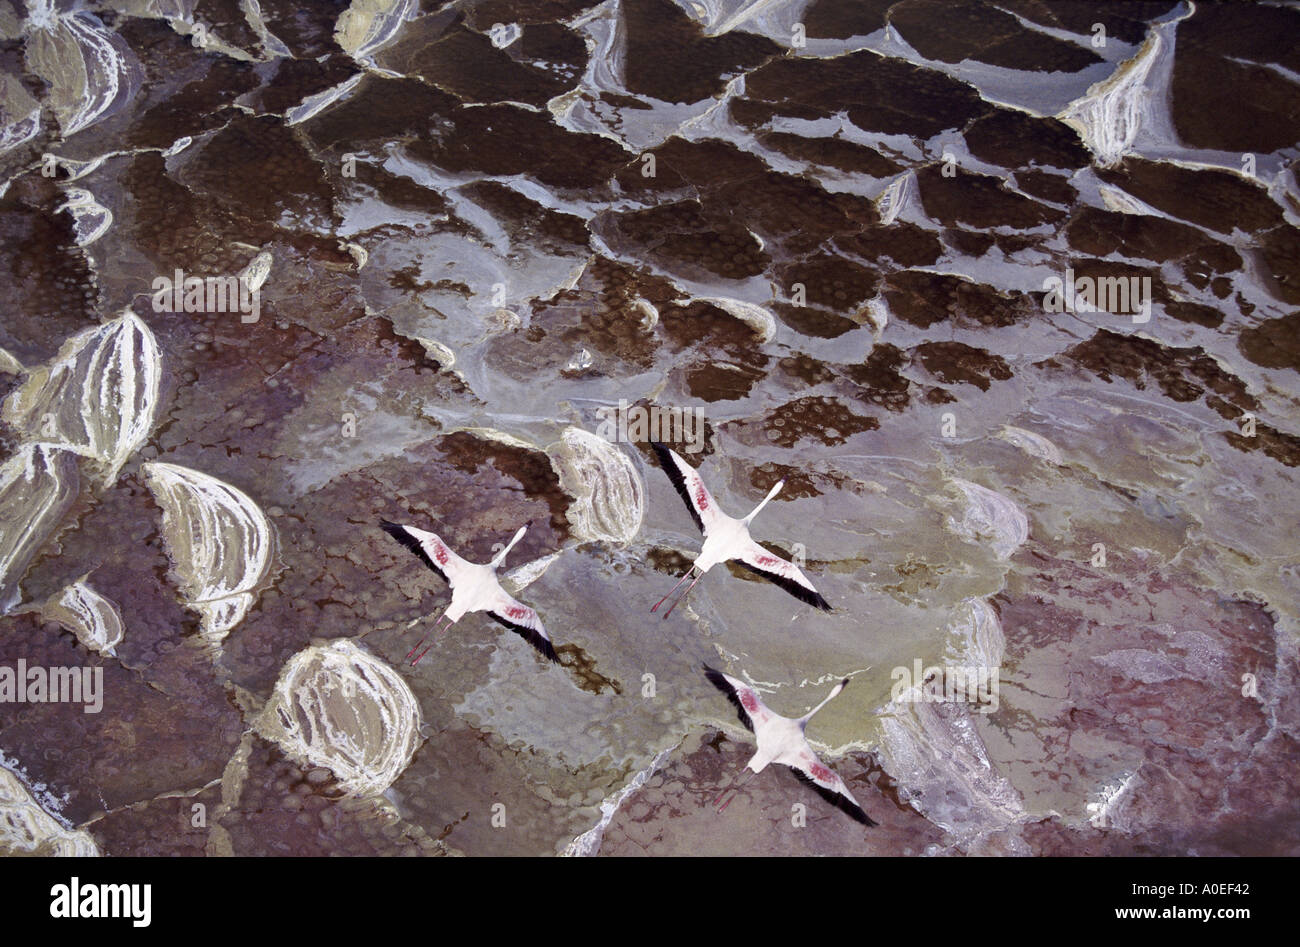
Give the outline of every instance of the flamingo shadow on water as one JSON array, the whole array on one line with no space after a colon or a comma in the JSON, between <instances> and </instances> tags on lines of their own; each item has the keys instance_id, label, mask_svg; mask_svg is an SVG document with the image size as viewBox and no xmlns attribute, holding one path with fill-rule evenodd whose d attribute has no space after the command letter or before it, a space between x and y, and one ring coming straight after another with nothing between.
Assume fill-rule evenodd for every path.
<instances>
[{"instance_id":1,"label":"flamingo shadow on water","mask_svg":"<svg viewBox=\"0 0 1300 947\"><path fill-rule=\"evenodd\" d=\"M435 640L464 615L471 612L486 611L491 618L520 635L549 660L560 663L556 651L536 611L516 600L504 591L495 574L512 548L525 534L528 525L520 527L506 546L488 564L476 564L459 557L434 533L381 519L380 526L447 582L452 592L451 603L435 625ZM411 661L413 667L433 646L432 642ZM411 658L427 638L427 634L406 657ZM445 618L447 625L439 629Z\"/></svg>"},{"instance_id":2,"label":"flamingo shadow on water","mask_svg":"<svg viewBox=\"0 0 1300 947\"><path fill-rule=\"evenodd\" d=\"M760 700L756 691L738 680L705 665L704 672L709 681L727 696L736 709L741 723L756 735L757 750L745 766L750 772L742 779L722 791L713 802L722 813L747 781L772 763L788 766L803 782L809 783L823 798L863 825L874 826L878 824L868 816L839 777L821 761L811 748L804 734L808 721L848 685L848 677L837 683L828 696L802 717L795 719L776 715ZM729 792L730 798L718 805Z\"/></svg>"},{"instance_id":3,"label":"flamingo shadow on water","mask_svg":"<svg viewBox=\"0 0 1300 947\"><path fill-rule=\"evenodd\" d=\"M731 560L779 586L800 600L829 612L832 608L794 564L768 551L750 538L749 523L782 490L784 479L775 484L765 498L744 519L736 519L721 512L697 471L671 450L658 442L650 442L661 464L705 538L700 554L672 590L650 610L655 612L696 572L694 580L672 603L664 614L665 620L706 572L718 563Z\"/></svg>"}]
</instances>

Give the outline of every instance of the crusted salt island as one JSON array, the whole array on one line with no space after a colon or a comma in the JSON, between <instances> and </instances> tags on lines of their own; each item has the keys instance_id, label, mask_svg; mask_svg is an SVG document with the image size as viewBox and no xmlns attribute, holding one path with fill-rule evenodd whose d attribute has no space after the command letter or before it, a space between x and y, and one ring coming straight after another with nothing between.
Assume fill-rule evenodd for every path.
<instances>
[{"instance_id":1,"label":"crusted salt island","mask_svg":"<svg viewBox=\"0 0 1300 947\"><path fill-rule=\"evenodd\" d=\"M559 477L561 486L574 500L567 513L575 535L582 539L624 543L630 542L640 530L645 508L645 489L637 470L623 451L602 438L576 427L565 428L558 444L547 450L550 460Z\"/></svg>"},{"instance_id":2,"label":"crusted salt island","mask_svg":"<svg viewBox=\"0 0 1300 947\"><path fill-rule=\"evenodd\" d=\"M279 745L292 758L305 765L330 768L348 795L377 796L387 790L409 763L418 744L421 715L416 698L402 677L393 669L350 640L340 638L327 645L314 645L293 656L282 670L271 699L253 723L258 733Z\"/></svg>"},{"instance_id":3,"label":"crusted salt island","mask_svg":"<svg viewBox=\"0 0 1300 947\"><path fill-rule=\"evenodd\" d=\"M93 589L86 582L88 575L83 576L46 601L38 612L44 620L57 622L69 630L90 650L111 656L115 656L115 648L124 638L124 627L120 612L116 604Z\"/></svg>"},{"instance_id":4,"label":"crusted salt island","mask_svg":"<svg viewBox=\"0 0 1300 947\"><path fill-rule=\"evenodd\" d=\"M885 770L905 789L901 795L930 821L952 833L960 845L969 843L1019 821L1025 814L1023 799L1012 784L994 767L967 707L959 703L926 701L919 692L922 685L913 685L912 691L887 706L880 718L880 757Z\"/></svg>"},{"instance_id":5,"label":"crusted salt island","mask_svg":"<svg viewBox=\"0 0 1300 947\"><path fill-rule=\"evenodd\" d=\"M163 511L163 532L185 604L201 615L203 635L215 646L239 623L256 599L255 591L269 571L273 539L270 523L258 505L242 491L209 475L178 465L154 462L141 465L147 484Z\"/></svg>"},{"instance_id":6,"label":"crusted salt island","mask_svg":"<svg viewBox=\"0 0 1300 947\"><path fill-rule=\"evenodd\" d=\"M1008 559L1028 538L1028 524L1026 515L1014 502L1001 494L965 480L953 478L951 482L961 493L964 502L960 519L953 517L948 518L949 528L970 542L986 541L1000 559Z\"/></svg>"},{"instance_id":7,"label":"crusted salt island","mask_svg":"<svg viewBox=\"0 0 1300 947\"><path fill-rule=\"evenodd\" d=\"M1010 425L1005 425L999 433L1000 438L1009 442L1029 455L1046 461L1055 465L1059 465L1063 463L1062 457L1059 450L1055 444L1047 438L1036 433Z\"/></svg>"},{"instance_id":8,"label":"crusted salt island","mask_svg":"<svg viewBox=\"0 0 1300 947\"><path fill-rule=\"evenodd\" d=\"M1174 21L1151 29L1141 48L1135 56L1121 64L1111 76L1091 86L1083 96L1071 102L1057 117L1066 124L1076 129L1101 166L1115 165L1130 148L1143 124L1150 116L1152 93L1146 84L1166 42L1163 34L1177 27Z\"/></svg>"},{"instance_id":9,"label":"crusted salt island","mask_svg":"<svg viewBox=\"0 0 1300 947\"><path fill-rule=\"evenodd\" d=\"M29 15L25 49L27 68L48 82L47 104L57 119L63 136L67 137L87 127L130 99L138 86L142 73L125 42L108 30L98 18L85 11L58 12L51 0L28 0Z\"/></svg>"},{"instance_id":10,"label":"crusted salt island","mask_svg":"<svg viewBox=\"0 0 1300 947\"><path fill-rule=\"evenodd\" d=\"M20 599L18 584L32 558L49 537L75 499L79 489L79 478L75 455L49 444L31 444L21 448L0 467L0 614L8 613Z\"/></svg>"},{"instance_id":11,"label":"crusted salt island","mask_svg":"<svg viewBox=\"0 0 1300 947\"><path fill-rule=\"evenodd\" d=\"M257 293L265 283L271 271L273 260L272 254L268 251L258 253L240 273L239 278L245 285L249 293Z\"/></svg>"},{"instance_id":12,"label":"crusted salt island","mask_svg":"<svg viewBox=\"0 0 1300 947\"><path fill-rule=\"evenodd\" d=\"M67 200L56 208L56 211L67 211L73 218L73 226L76 243L80 246L86 246L96 241L108 230L113 221L113 214L109 209L99 203L91 192L83 188L67 188Z\"/></svg>"},{"instance_id":13,"label":"crusted salt island","mask_svg":"<svg viewBox=\"0 0 1300 947\"><path fill-rule=\"evenodd\" d=\"M1000 620L995 609L986 599L972 598L964 601L958 606L948 627L950 637L945 652L945 659L949 664L994 669L1000 666L1005 646L1005 637Z\"/></svg>"},{"instance_id":14,"label":"crusted salt island","mask_svg":"<svg viewBox=\"0 0 1300 947\"><path fill-rule=\"evenodd\" d=\"M917 180L914 172L908 171L897 176L874 201L882 224L889 225L898 219L899 215L917 195Z\"/></svg>"},{"instance_id":15,"label":"crusted salt island","mask_svg":"<svg viewBox=\"0 0 1300 947\"><path fill-rule=\"evenodd\" d=\"M0 414L28 440L39 440L94 459L102 469L104 483L114 483L123 464L142 445L155 425L162 368L159 348L149 327L130 310L124 310L116 319L69 337L51 363L31 369L25 382L6 399Z\"/></svg>"},{"instance_id":16,"label":"crusted salt island","mask_svg":"<svg viewBox=\"0 0 1300 947\"><path fill-rule=\"evenodd\" d=\"M67 828L47 812L32 796L19 778L4 765L0 765L0 856L28 856L95 857L101 854L95 841L86 831Z\"/></svg>"},{"instance_id":17,"label":"crusted salt island","mask_svg":"<svg viewBox=\"0 0 1300 947\"><path fill-rule=\"evenodd\" d=\"M418 11L418 4L413 0L353 0L350 6L338 18L334 35L335 40L342 49L355 60L364 64L370 64L372 55L392 41L405 21L414 17Z\"/></svg>"},{"instance_id":18,"label":"crusted salt island","mask_svg":"<svg viewBox=\"0 0 1300 947\"><path fill-rule=\"evenodd\" d=\"M35 137L40 128L40 104L21 84L16 76L6 73L0 73L0 155Z\"/></svg>"}]
</instances>

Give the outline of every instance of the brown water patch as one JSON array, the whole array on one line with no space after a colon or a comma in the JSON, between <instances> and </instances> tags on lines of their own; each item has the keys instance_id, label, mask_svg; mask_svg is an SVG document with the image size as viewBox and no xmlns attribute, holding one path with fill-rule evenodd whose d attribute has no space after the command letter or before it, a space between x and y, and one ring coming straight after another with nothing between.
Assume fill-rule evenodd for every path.
<instances>
[{"instance_id":1,"label":"brown water patch","mask_svg":"<svg viewBox=\"0 0 1300 947\"><path fill-rule=\"evenodd\" d=\"M207 24L211 32L219 36L228 44L251 54L258 54L262 49L260 41L248 22L238 0L202 0L195 14Z\"/></svg>"},{"instance_id":2,"label":"brown water patch","mask_svg":"<svg viewBox=\"0 0 1300 947\"><path fill-rule=\"evenodd\" d=\"M1248 435L1240 431L1228 430L1224 435L1231 445L1242 451L1261 450L1271 458L1290 467L1300 466L1300 436L1282 431L1258 419L1255 423L1255 434ZM1238 420L1225 405L1222 411L1215 402L1220 399L1208 398L1207 402L1222 414L1234 420Z\"/></svg>"},{"instance_id":3,"label":"brown water patch","mask_svg":"<svg viewBox=\"0 0 1300 947\"><path fill-rule=\"evenodd\" d=\"M782 302L773 302L769 307L781 322L803 335L818 338L836 338L861 326L856 320L837 315L819 307L797 306Z\"/></svg>"},{"instance_id":4,"label":"brown water patch","mask_svg":"<svg viewBox=\"0 0 1300 947\"><path fill-rule=\"evenodd\" d=\"M1265 153L1292 146L1300 137L1300 87L1276 71L1255 63L1278 63L1294 73L1300 72L1300 58L1294 38L1300 34L1300 14L1294 8L1258 4L1228 7L1211 4L1197 5L1193 15L1178 25L1171 90L1172 116L1179 139L1190 146L1237 152Z\"/></svg>"},{"instance_id":5,"label":"brown water patch","mask_svg":"<svg viewBox=\"0 0 1300 947\"><path fill-rule=\"evenodd\" d=\"M482 181L467 185L459 190L472 200L490 211L494 219L511 230L511 238L517 244L530 244L541 252L554 255L571 254L576 250L587 251L589 239L584 220L577 216L552 210L511 188L496 182Z\"/></svg>"},{"instance_id":6,"label":"brown water patch","mask_svg":"<svg viewBox=\"0 0 1300 947\"><path fill-rule=\"evenodd\" d=\"M641 300L657 310L679 293L668 281L645 270L597 256L586 266L574 289L560 292L553 299L535 302L528 332L503 334L488 344L488 358L518 378L545 369L558 372L583 347L605 356L608 362L595 361L591 371L607 375L624 367L620 363L642 370L650 367L657 349L658 331L647 326L650 316Z\"/></svg>"},{"instance_id":7,"label":"brown water patch","mask_svg":"<svg viewBox=\"0 0 1300 947\"><path fill-rule=\"evenodd\" d=\"M991 228L1001 226L1028 228L1060 221L1066 216L1064 210L1046 205L1011 190L998 178L960 169L951 177L945 176L942 165L929 165L918 170L917 176L921 201L928 216L947 225L961 222L977 228Z\"/></svg>"},{"instance_id":8,"label":"brown water patch","mask_svg":"<svg viewBox=\"0 0 1300 947\"><path fill-rule=\"evenodd\" d=\"M874 149L842 139L832 137L810 138L782 132L767 132L757 136L762 144L789 157L854 174L864 174L876 178L891 177L903 171L902 166Z\"/></svg>"},{"instance_id":9,"label":"brown water patch","mask_svg":"<svg viewBox=\"0 0 1300 947\"><path fill-rule=\"evenodd\" d=\"M886 13L898 0L814 0L804 12L803 21L808 37L846 39L856 36L867 36L886 25Z\"/></svg>"},{"instance_id":10,"label":"brown water patch","mask_svg":"<svg viewBox=\"0 0 1300 947\"><path fill-rule=\"evenodd\" d=\"M992 109L971 87L941 73L866 51L860 51L829 59L788 58L769 62L746 77L746 95L751 99L779 104L781 114L795 114L790 107L803 107L822 117L844 109L852 123L863 130L928 138L944 130L961 127Z\"/></svg>"},{"instance_id":11,"label":"brown water patch","mask_svg":"<svg viewBox=\"0 0 1300 947\"><path fill-rule=\"evenodd\" d=\"M903 321L921 328L927 328L939 322L950 320L958 325L971 324L993 327L1009 326L1038 314L1042 311L1030 295L1012 292L1003 293L991 287L956 275L931 273L922 271L905 271L887 275L884 293L892 314Z\"/></svg>"},{"instance_id":12,"label":"brown water patch","mask_svg":"<svg viewBox=\"0 0 1300 947\"><path fill-rule=\"evenodd\" d=\"M221 802L221 786L214 786L191 795L163 797L127 806L109 813L86 827L105 854L117 857L200 857L205 855L211 820Z\"/></svg>"},{"instance_id":13,"label":"brown water patch","mask_svg":"<svg viewBox=\"0 0 1300 947\"><path fill-rule=\"evenodd\" d=\"M283 114L302 103L308 97L325 91L346 81L360 70L355 63L342 57L336 57L319 62L315 60L279 59L275 65L273 74L251 94L244 97L242 103L251 106L259 113Z\"/></svg>"},{"instance_id":14,"label":"brown water patch","mask_svg":"<svg viewBox=\"0 0 1300 947\"><path fill-rule=\"evenodd\" d=\"M1195 223L1220 233L1231 234L1236 228L1248 233L1278 226L1284 222L1281 211L1263 188L1234 173L1217 169L1195 169L1129 156L1113 169L1097 169L1098 177L1122 188L1141 200L1175 217Z\"/></svg>"},{"instance_id":15,"label":"brown water patch","mask_svg":"<svg viewBox=\"0 0 1300 947\"><path fill-rule=\"evenodd\" d=\"M900 349L888 342L875 345L863 364L844 366L845 375L862 388L855 396L860 400L895 411L902 411L909 402L910 383L901 370L909 361L908 356Z\"/></svg>"},{"instance_id":16,"label":"brown water patch","mask_svg":"<svg viewBox=\"0 0 1300 947\"><path fill-rule=\"evenodd\" d=\"M1007 380L1014 376L1005 359L993 353L955 341L925 342L914 349L915 355L927 372L947 384L972 384L984 391L988 390L992 380Z\"/></svg>"},{"instance_id":17,"label":"brown water patch","mask_svg":"<svg viewBox=\"0 0 1300 947\"><path fill-rule=\"evenodd\" d=\"M570 132L555 124L549 115L506 104L458 109L454 115L454 124L437 138L423 137L408 144L410 155L450 171L492 175L525 174L544 184L560 188L590 189L589 199L604 191L605 184L616 169L628 164L628 156L617 144L601 136Z\"/></svg>"},{"instance_id":18,"label":"brown water patch","mask_svg":"<svg viewBox=\"0 0 1300 947\"><path fill-rule=\"evenodd\" d=\"M972 154L984 161L1021 172L1028 165L1045 165L1058 168L1075 169L1088 166L1091 162L1091 155L1073 128L1054 118L1039 118L1014 109L996 109L982 116L962 132Z\"/></svg>"},{"instance_id":19,"label":"brown water patch","mask_svg":"<svg viewBox=\"0 0 1300 947\"><path fill-rule=\"evenodd\" d=\"M973 60L1016 70L1059 72L1076 72L1101 61L1092 50L1022 26L1016 17L988 5L973 3L956 5L938 0L903 0L889 8L889 22L925 58L951 63Z\"/></svg>"},{"instance_id":20,"label":"brown water patch","mask_svg":"<svg viewBox=\"0 0 1300 947\"><path fill-rule=\"evenodd\" d=\"M238 221L222 204L204 202L189 189L170 177L160 156L155 153L140 153L131 158L122 179L131 202L110 231L115 238L126 240L149 257L161 273L171 273L174 268L182 268L187 276L232 275L239 273L254 255L249 249L231 246L238 241L257 248L269 242L274 234L273 226L260 215ZM148 282L142 279L139 292L148 292Z\"/></svg>"},{"instance_id":21,"label":"brown water patch","mask_svg":"<svg viewBox=\"0 0 1300 947\"><path fill-rule=\"evenodd\" d=\"M856 414L834 396L806 396L772 408L762 420L728 421L721 425L743 441L754 442L762 440L782 448L790 448L806 437L828 446L843 444L854 434L879 428L879 421L873 417Z\"/></svg>"},{"instance_id":22,"label":"brown water patch","mask_svg":"<svg viewBox=\"0 0 1300 947\"><path fill-rule=\"evenodd\" d=\"M1093 3L1081 3L1076 0L999 0L998 6L1034 22L1089 37L1092 33L1092 24L1098 20L1099 8ZM1149 21L1162 17L1179 6L1177 0L1127 0L1123 5L1106 6L1103 20L1108 34L1130 44L1140 44L1146 36Z\"/></svg>"},{"instance_id":23,"label":"brown water patch","mask_svg":"<svg viewBox=\"0 0 1300 947\"><path fill-rule=\"evenodd\" d=\"M785 296L790 296L796 283L803 285L807 302L844 315L855 314L866 300L875 296L880 280L879 273L839 256L823 252L801 261L779 266L775 272Z\"/></svg>"},{"instance_id":24,"label":"brown water patch","mask_svg":"<svg viewBox=\"0 0 1300 947\"><path fill-rule=\"evenodd\" d=\"M140 94L139 113L131 118L125 141L134 147L166 148L182 136L195 136L220 126L241 113L234 107L235 99L259 86L254 64L240 62L215 54L198 54L187 38L178 34L162 21L132 18L124 21L119 28L120 34L140 56L147 77Z\"/></svg>"},{"instance_id":25,"label":"brown water patch","mask_svg":"<svg viewBox=\"0 0 1300 947\"><path fill-rule=\"evenodd\" d=\"M694 397L709 403L743 398L751 393L755 385L765 377L766 373L763 368L767 360L765 356L752 356L748 361L755 364L748 364L744 361L729 361L712 358L694 363L685 370L686 390Z\"/></svg>"},{"instance_id":26,"label":"brown water patch","mask_svg":"<svg viewBox=\"0 0 1300 947\"><path fill-rule=\"evenodd\" d=\"M368 73L348 97L311 117L300 126L318 149L337 151L336 158L347 152L365 153L364 143L373 143L372 152L380 153L384 144L422 136L435 135L451 127L447 116L459 107L459 102L452 96L416 79L383 77Z\"/></svg>"},{"instance_id":27,"label":"brown water patch","mask_svg":"<svg viewBox=\"0 0 1300 947\"><path fill-rule=\"evenodd\" d=\"M702 343L719 346L728 352L738 355L753 348L755 338L754 329L725 310L707 302L696 300L683 305L672 301L661 308L661 323L672 341L681 346L696 345ZM767 358L759 353L754 354L761 358Z\"/></svg>"},{"instance_id":28,"label":"brown water patch","mask_svg":"<svg viewBox=\"0 0 1300 947\"><path fill-rule=\"evenodd\" d=\"M601 675L596 669L595 660L586 652L576 644L570 643L556 646L556 652L562 665L570 671L578 687L593 694L600 694L607 688L613 693L619 695L623 693L622 685L616 680Z\"/></svg>"},{"instance_id":29,"label":"brown water patch","mask_svg":"<svg viewBox=\"0 0 1300 947\"><path fill-rule=\"evenodd\" d=\"M0 663L13 668L21 658L30 666L102 668L102 713L85 713L83 703L0 703L0 729L4 731L5 753L21 761L32 781L47 783L55 796L69 795L61 813L76 825L98 812L148 800L168 790L200 787L219 777L245 726L237 713L225 700L212 701L212 694L168 695L110 658L90 655L56 624L43 624L26 614L5 617L6 633L0 636ZM130 616L126 616L128 637L131 633Z\"/></svg>"},{"instance_id":30,"label":"brown water patch","mask_svg":"<svg viewBox=\"0 0 1300 947\"><path fill-rule=\"evenodd\" d=\"M804 467L792 466L773 462L755 466L750 470L750 484L760 493L764 495L779 481L785 480L784 486L774 501L790 501L822 495L822 491L815 485L819 479L838 487L843 484L846 478L833 472L825 473L818 471L815 475Z\"/></svg>"},{"instance_id":31,"label":"brown water patch","mask_svg":"<svg viewBox=\"0 0 1300 947\"><path fill-rule=\"evenodd\" d=\"M1300 371L1300 311L1265 321L1258 325L1242 330L1238 338L1238 349L1252 362L1263 367L1281 369L1288 368L1294 371Z\"/></svg>"},{"instance_id":32,"label":"brown water patch","mask_svg":"<svg viewBox=\"0 0 1300 947\"><path fill-rule=\"evenodd\" d=\"M712 97L721 92L730 78L784 52L782 48L765 38L738 31L715 37L705 37L698 24L689 18L680 7L668 0L623 0L620 7L626 32L625 84L628 92L650 96L668 102L691 103Z\"/></svg>"},{"instance_id":33,"label":"brown water patch","mask_svg":"<svg viewBox=\"0 0 1300 947\"><path fill-rule=\"evenodd\" d=\"M588 61L588 52L583 37L562 23L523 24L520 40L506 49L512 57L525 62L543 62L564 81L573 86L581 76Z\"/></svg>"},{"instance_id":34,"label":"brown water patch","mask_svg":"<svg viewBox=\"0 0 1300 947\"><path fill-rule=\"evenodd\" d=\"M299 59L313 59L319 56L337 52L338 48L333 38L333 29L338 17L350 4L350 0L315 0L309 9L295 0L259 0L259 5L269 30L286 44L293 56Z\"/></svg>"},{"instance_id":35,"label":"brown water patch","mask_svg":"<svg viewBox=\"0 0 1300 947\"><path fill-rule=\"evenodd\" d=\"M99 295L94 274L82 249L76 245L70 215L53 213L62 197L53 181L31 172L16 179L0 200L0 243L7 249L8 265L0 267L0 293L6 301L6 316L0 322L0 344L26 365L54 356L64 338L97 322L96 314Z\"/></svg>"},{"instance_id":36,"label":"brown water patch","mask_svg":"<svg viewBox=\"0 0 1300 947\"><path fill-rule=\"evenodd\" d=\"M1065 177L1034 169L1016 170L1015 179L1017 187L1031 195L1056 204L1072 205L1079 192Z\"/></svg>"},{"instance_id":37,"label":"brown water patch","mask_svg":"<svg viewBox=\"0 0 1300 947\"><path fill-rule=\"evenodd\" d=\"M376 63L409 76L418 76L464 101L474 103L521 102L543 108L550 99L565 92L571 84L566 79L512 58L507 51L494 46L489 37L456 24L438 35L417 38L417 30L404 30L395 44L376 55Z\"/></svg>"},{"instance_id":38,"label":"brown water patch","mask_svg":"<svg viewBox=\"0 0 1300 947\"><path fill-rule=\"evenodd\" d=\"M1283 225L1258 237L1257 258L1262 265L1255 267L1261 282L1274 297L1290 304L1300 304L1300 229L1290 225Z\"/></svg>"},{"instance_id":39,"label":"brown water patch","mask_svg":"<svg viewBox=\"0 0 1300 947\"><path fill-rule=\"evenodd\" d=\"M1199 228L1160 217L1112 212L1093 207L1081 207L1065 229L1071 248L1100 258L1115 253L1156 262L1195 256L1195 260L1188 260L1198 269L1216 273L1231 273L1241 268L1241 256L1231 247L1206 236Z\"/></svg>"},{"instance_id":40,"label":"brown water patch","mask_svg":"<svg viewBox=\"0 0 1300 947\"><path fill-rule=\"evenodd\" d=\"M570 501L560 486L558 478L545 451L520 448L474 436L468 432L455 432L439 439L438 447L448 463L464 473L479 474L488 464L502 475L516 481L527 506L543 502L550 510L550 535L536 523L513 553L522 561L537 558L568 537L567 509ZM475 543L489 548L498 539ZM503 524L502 533L517 527ZM491 557L484 554L482 562Z\"/></svg>"},{"instance_id":41,"label":"brown water patch","mask_svg":"<svg viewBox=\"0 0 1300 947\"><path fill-rule=\"evenodd\" d=\"M621 187L630 192L673 193L687 187L701 189L741 181L748 182L774 173L761 158L740 149L731 143L713 139L693 142L677 137L672 137L646 154L655 155L655 169L653 177L642 173L645 166L642 161L631 162L617 173L616 180Z\"/></svg>"},{"instance_id":42,"label":"brown water patch","mask_svg":"<svg viewBox=\"0 0 1300 947\"><path fill-rule=\"evenodd\" d=\"M655 547L648 551L647 556L650 565L655 571L676 576L683 575L694 559L673 550L661 547Z\"/></svg>"},{"instance_id":43,"label":"brown water patch","mask_svg":"<svg viewBox=\"0 0 1300 947\"><path fill-rule=\"evenodd\" d=\"M1152 340L1101 329L1090 339L1066 350L1064 357L1090 370L1109 383L1115 376L1126 379L1139 389L1145 389L1148 382L1154 382L1168 397L1177 402L1192 402L1210 391L1220 396L1215 410L1227 419L1235 421L1246 411L1255 411L1259 405L1241 380L1226 371L1200 347L1181 348L1163 345Z\"/></svg>"},{"instance_id":44,"label":"brown water patch","mask_svg":"<svg viewBox=\"0 0 1300 947\"><path fill-rule=\"evenodd\" d=\"M279 226L300 230L333 231L335 223L332 214L331 192L322 166L299 141L295 132L273 117L237 117L202 145L185 151L179 161L178 181L203 194L205 213L213 202L244 218L274 221Z\"/></svg>"},{"instance_id":45,"label":"brown water patch","mask_svg":"<svg viewBox=\"0 0 1300 947\"><path fill-rule=\"evenodd\" d=\"M943 246L936 235L910 222L896 221L890 225L869 227L852 234L835 236L834 243L836 247L870 262L874 262L884 258L891 259L900 266L924 266L936 263L944 252Z\"/></svg>"},{"instance_id":46,"label":"brown water patch","mask_svg":"<svg viewBox=\"0 0 1300 947\"><path fill-rule=\"evenodd\" d=\"M689 200L642 210L597 217L592 230L607 240L634 244L645 257L684 277L706 280L711 278L742 279L763 273L770 259L755 237L736 221L706 213L699 201Z\"/></svg>"}]
</instances>

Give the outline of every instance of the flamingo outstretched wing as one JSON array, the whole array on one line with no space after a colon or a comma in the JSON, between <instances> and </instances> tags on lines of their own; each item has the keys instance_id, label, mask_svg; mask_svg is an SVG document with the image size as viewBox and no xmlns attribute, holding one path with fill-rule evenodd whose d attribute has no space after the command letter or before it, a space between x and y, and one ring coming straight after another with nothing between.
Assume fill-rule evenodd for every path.
<instances>
[{"instance_id":1,"label":"flamingo outstretched wing","mask_svg":"<svg viewBox=\"0 0 1300 947\"><path fill-rule=\"evenodd\" d=\"M501 624L519 634L549 660L559 663L559 658L549 637L536 611L516 600L503 591L498 590L492 601L492 605L487 609L489 616Z\"/></svg>"},{"instance_id":2,"label":"flamingo outstretched wing","mask_svg":"<svg viewBox=\"0 0 1300 947\"><path fill-rule=\"evenodd\" d=\"M661 464L677 491L681 496L698 527L706 537L719 516L719 511L715 502L697 471L672 450L657 442L650 442Z\"/></svg>"},{"instance_id":3,"label":"flamingo outstretched wing","mask_svg":"<svg viewBox=\"0 0 1300 947\"><path fill-rule=\"evenodd\" d=\"M704 665L705 675L714 686L726 695L735 708L742 725L753 732L773 716L771 711L763 704L756 691L737 679Z\"/></svg>"},{"instance_id":4,"label":"flamingo outstretched wing","mask_svg":"<svg viewBox=\"0 0 1300 947\"><path fill-rule=\"evenodd\" d=\"M750 539L746 544L735 561L779 586L802 601L826 611L830 611L831 607L799 569L790 562L770 552Z\"/></svg>"},{"instance_id":5,"label":"flamingo outstretched wing","mask_svg":"<svg viewBox=\"0 0 1300 947\"><path fill-rule=\"evenodd\" d=\"M838 775L828 767L810 750L805 748L779 757L776 762L789 767L801 780L810 784L826 800L862 824L873 827L878 824L866 814Z\"/></svg>"},{"instance_id":6,"label":"flamingo outstretched wing","mask_svg":"<svg viewBox=\"0 0 1300 947\"><path fill-rule=\"evenodd\" d=\"M380 523L381 527L420 559L453 588L461 577L466 576L473 565L457 555L434 533L381 519Z\"/></svg>"}]
</instances>

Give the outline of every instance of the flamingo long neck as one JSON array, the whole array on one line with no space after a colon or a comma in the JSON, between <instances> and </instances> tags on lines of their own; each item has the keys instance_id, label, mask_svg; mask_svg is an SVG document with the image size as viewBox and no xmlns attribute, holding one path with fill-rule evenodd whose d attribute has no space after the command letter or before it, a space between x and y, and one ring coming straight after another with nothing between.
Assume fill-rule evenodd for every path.
<instances>
[{"instance_id":1,"label":"flamingo long neck","mask_svg":"<svg viewBox=\"0 0 1300 947\"><path fill-rule=\"evenodd\" d=\"M753 511L742 520L744 524L748 525L763 508L779 493L783 486L784 480L775 484L764 499L755 507Z\"/></svg>"},{"instance_id":2,"label":"flamingo long neck","mask_svg":"<svg viewBox=\"0 0 1300 947\"><path fill-rule=\"evenodd\" d=\"M819 711L842 691L845 686L843 682L836 686L826 698L801 718L799 722L804 725Z\"/></svg>"},{"instance_id":3,"label":"flamingo long neck","mask_svg":"<svg viewBox=\"0 0 1300 947\"><path fill-rule=\"evenodd\" d=\"M527 525L519 528L510 541L494 558L491 562L490 565L494 570L498 568L513 547L524 535L527 529Z\"/></svg>"}]
</instances>

